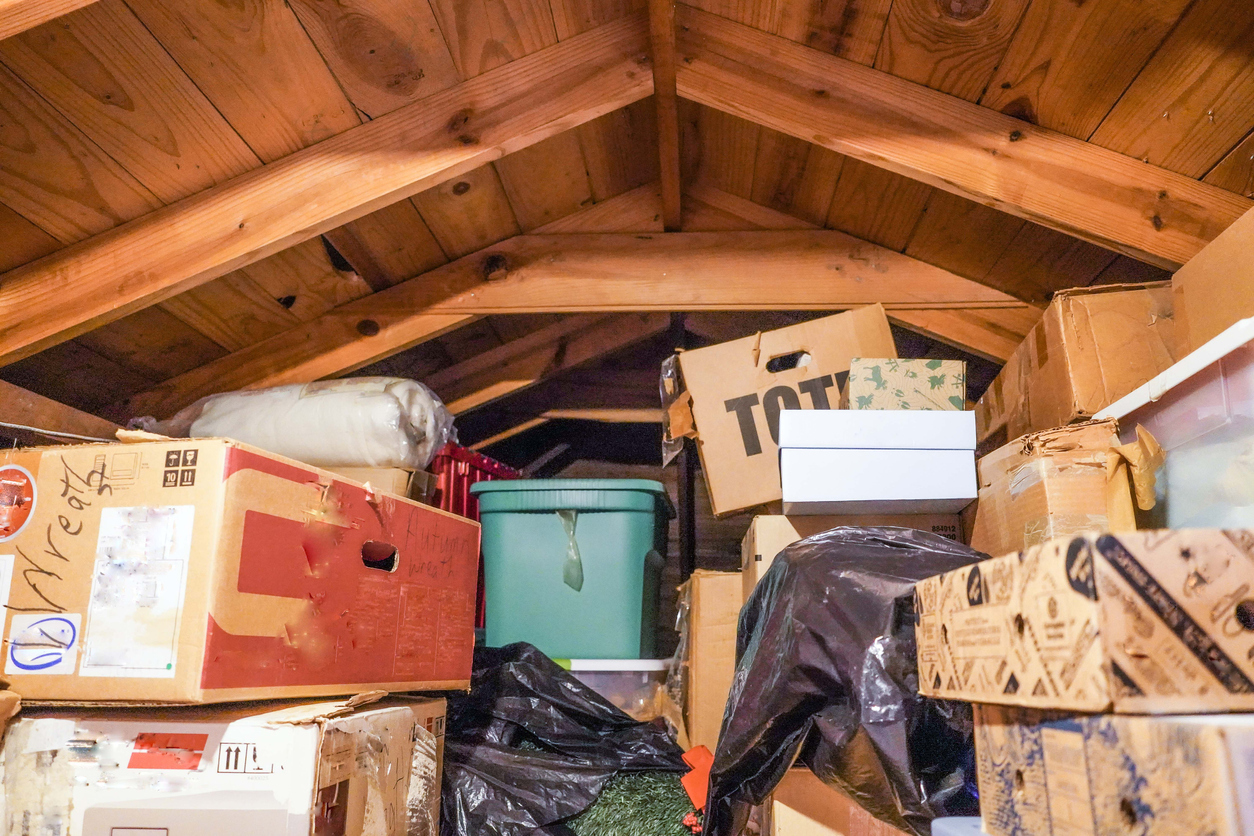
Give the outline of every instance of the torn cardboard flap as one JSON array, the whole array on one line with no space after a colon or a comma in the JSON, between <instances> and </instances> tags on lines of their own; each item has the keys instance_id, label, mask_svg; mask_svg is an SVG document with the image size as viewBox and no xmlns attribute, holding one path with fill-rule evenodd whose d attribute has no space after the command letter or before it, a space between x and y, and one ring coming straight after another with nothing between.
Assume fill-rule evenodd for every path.
<instances>
[{"instance_id":1,"label":"torn cardboard flap","mask_svg":"<svg viewBox=\"0 0 1254 836\"><path fill-rule=\"evenodd\" d=\"M268 722L300 725L317 722L353 713L359 707L375 703L388 696L388 692L382 689L357 694L345 700L299 705L269 713L265 717Z\"/></svg>"},{"instance_id":2,"label":"torn cardboard flap","mask_svg":"<svg viewBox=\"0 0 1254 836\"><path fill-rule=\"evenodd\" d=\"M1156 474L1165 462L1165 452L1151 433L1139 424L1136 428L1136 441L1111 447L1111 455L1107 460L1108 479L1112 485L1131 480L1137 505L1142 510L1149 511L1156 505Z\"/></svg>"}]
</instances>

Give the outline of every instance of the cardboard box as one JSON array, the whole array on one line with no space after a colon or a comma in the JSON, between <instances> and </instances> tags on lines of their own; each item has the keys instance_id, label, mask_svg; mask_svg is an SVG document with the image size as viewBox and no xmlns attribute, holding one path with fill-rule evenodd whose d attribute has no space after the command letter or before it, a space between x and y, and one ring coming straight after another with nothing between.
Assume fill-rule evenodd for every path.
<instances>
[{"instance_id":1,"label":"cardboard box","mask_svg":"<svg viewBox=\"0 0 1254 836\"><path fill-rule=\"evenodd\" d=\"M0 454L0 483L10 494L4 503L12 512L0 538L0 600L8 601L3 626L4 675L28 703L59 701L86 703L147 702L190 703L345 694L377 688L402 691L467 688L471 664L479 537L477 523L407 500L373 492L321 470L220 438L133 443L8 450Z\"/></svg>"},{"instance_id":2,"label":"cardboard box","mask_svg":"<svg viewBox=\"0 0 1254 836\"><path fill-rule=\"evenodd\" d=\"M712 752L716 750L725 710L735 672L737 627L741 603L741 581L738 573L696 570L686 584L688 606L687 685L686 708L688 734L691 747L705 745Z\"/></svg>"},{"instance_id":3,"label":"cardboard box","mask_svg":"<svg viewBox=\"0 0 1254 836\"><path fill-rule=\"evenodd\" d=\"M1056 292L1054 300L976 405L979 438L984 448L992 449L1026 433L1050 429L1092 417L1097 412L1170 366L1177 357L1171 291L1166 282L1071 289Z\"/></svg>"},{"instance_id":4,"label":"cardboard box","mask_svg":"<svg viewBox=\"0 0 1254 836\"><path fill-rule=\"evenodd\" d=\"M975 424L972 412L831 410L827 411L787 411L780 416L780 469L785 514L914 514L957 513L976 498L975 449Z\"/></svg>"},{"instance_id":5,"label":"cardboard box","mask_svg":"<svg viewBox=\"0 0 1254 836\"><path fill-rule=\"evenodd\" d=\"M1094 421L1027 435L981 458L978 463L979 497L974 506L970 545L977 550L996 556L1019 551L1050 539L1093 531L1128 531L1136 528L1131 487L1126 470L1107 466L1119 458L1111 449L1119 444L1115 421Z\"/></svg>"},{"instance_id":6,"label":"cardboard box","mask_svg":"<svg viewBox=\"0 0 1254 836\"><path fill-rule=\"evenodd\" d=\"M1254 715L1176 716L1060 715L1019 708L976 706L976 745L980 804L985 832L997 836L1060 836L1134 833L1149 836L1249 836L1254 833Z\"/></svg>"},{"instance_id":7,"label":"cardboard box","mask_svg":"<svg viewBox=\"0 0 1254 836\"><path fill-rule=\"evenodd\" d=\"M800 515L759 515L754 517L742 542L741 552L743 600L747 601L756 585L782 550L793 543L839 526L895 526L927 531L960 542L960 519L955 515L874 515L852 516Z\"/></svg>"},{"instance_id":8,"label":"cardboard box","mask_svg":"<svg viewBox=\"0 0 1254 836\"><path fill-rule=\"evenodd\" d=\"M919 359L877 359L855 358L852 362L845 392L842 398L842 407L854 409L918 410L966 410L966 376L965 363L957 360Z\"/></svg>"},{"instance_id":9,"label":"cardboard box","mask_svg":"<svg viewBox=\"0 0 1254 836\"><path fill-rule=\"evenodd\" d=\"M668 408L670 432L676 437L687 435L695 438L714 514L721 515L780 499L777 452L778 416L785 409L827 409L838 406L841 388L854 356L893 356L896 352L886 316L880 305L874 305L709 347L683 352L677 356L684 390Z\"/></svg>"},{"instance_id":10,"label":"cardboard box","mask_svg":"<svg viewBox=\"0 0 1254 836\"><path fill-rule=\"evenodd\" d=\"M1247 212L1216 237L1176 272L1171 280L1177 316L1177 332L1180 348L1180 357L1198 348L1236 322L1254 315L1254 260L1249 256L1254 250L1254 209Z\"/></svg>"},{"instance_id":11,"label":"cardboard box","mask_svg":"<svg viewBox=\"0 0 1254 836\"><path fill-rule=\"evenodd\" d=\"M774 791L770 804L770 823L768 831L773 836L908 836L904 832L875 818L871 814L842 792L823 782L808 769L798 768L789 770Z\"/></svg>"},{"instance_id":12,"label":"cardboard box","mask_svg":"<svg viewBox=\"0 0 1254 836\"><path fill-rule=\"evenodd\" d=\"M1254 711L1254 541L1254 531L1166 530L1087 535L1052 540L1021 553L995 558L920 582L916 587L916 624L920 693L933 697L1071 711L1135 713Z\"/></svg>"},{"instance_id":13,"label":"cardboard box","mask_svg":"<svg viewBox=\"0 0 1254 836\"><path fill-rule=\"evenodd\" d=\"M294 836L438 836L445 707L443 700L392 700L353 709L353 701L276 708L257 705L207 708L34 711L17 719L8 730L0 760L4 788L3 833L56 833L65 836L214 836L261 833Z\"/></svg>"},{"instance_id":14,"label":"cardboard box","mask_svg":"<svg viewBox=\"0 0 1254 836\"><path fill-rule=\"evenodd\" d=\"M335 467L326 470L363 484L368 484L373 488L400 496L425 504L431 504L430 500L436 486L436 477L434 473L397 468L367 467Z\"/></svg>"}]
</instances>

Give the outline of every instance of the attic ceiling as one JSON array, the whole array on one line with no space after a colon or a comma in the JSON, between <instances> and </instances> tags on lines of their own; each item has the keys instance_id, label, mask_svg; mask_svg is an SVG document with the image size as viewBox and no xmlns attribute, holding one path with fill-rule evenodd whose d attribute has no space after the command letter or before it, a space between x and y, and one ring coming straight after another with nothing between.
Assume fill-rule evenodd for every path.
<instances>
[{"instance_id":1,"label":"attic ceiling","mask_svg":"<svg viewBox=\"0 0 1254 836\"><path fill-rule=\"evenodd\" d=\"M529 258L631 272L632 235L656 240L648 271L695 252L839 250L845 264L874 264L894 322L980 357L1003 360L1056 289L1100 283L1155 280L1254 202L1254 5L1242 0L758 0L705 0L678 8L680 231L711 234L665 251L663 189L644 3L633 0L234 0L100 0L94 3L16 0L28 17L1 16L0 93L0 379L112 419L171 411L208 390L391 368L443 381L447 391L503 413L537 381L569 380L626 350L669 340L663 311L714 308L838 309L853 299L820 273L789 290L788 275L727 282L700 276L656 283L655 300L599 274L606 296L514 267ZM988 177L945 168L1008 124L1010 138L988 148ZM1128 169L1164 187L1143 206L1123 199ZM858 92L899 108L858 114L827 103ZM508 276L495 301L464 302L497 273ZM546 351L585 346L555 367ZM1093 199L1049 205L1069 188ZM925 119L948 120L945 130L919 132ZM627 236L620 244L587 238L598 233ZM760 62L761 78L733 75ZM79 10L21 29L76 4Z\"/></svg>"}]
</instances>

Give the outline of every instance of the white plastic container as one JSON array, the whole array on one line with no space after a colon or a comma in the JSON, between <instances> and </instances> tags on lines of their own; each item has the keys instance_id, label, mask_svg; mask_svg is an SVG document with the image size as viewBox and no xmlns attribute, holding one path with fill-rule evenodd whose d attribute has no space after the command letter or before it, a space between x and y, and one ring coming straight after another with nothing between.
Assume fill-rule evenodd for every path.
<instances>
[{"instance_id":1,"label":"white plastic container","mask_svg":"<svg viewBox=\"0 0 1254 836\"><path fill-rule=\"evenodd\" d=\"M569 669L573 676L637 720L648 721L660 715L660 695L664 689L671 660L586 659L582 660L569 660Z\"/></svg>"},{"instance_id":2,"label":"white plastic container","mask_svg":"<svg viewBox=\"0 0 1254 836\"><path fill-rule=\"evenodd\" d=\"M981 825L981 819L977 817L949 817L934 819L931 826L931 836L981 836L983 832Z\"/></svg>"},{"instance_id":3,"label":"white plastic container","mask_svg":"<svg viewBox=\"0 0 1254 836\"><path fill-rule=\"evenodd\" d=\"M1116 418L1123 442L1134 440L1137 424L1145 427L1166 451L1166 463L1159 473L1154 523L1165 528L1254 528L1254 317L1237 323L1144 385L1097 414L1097 418Z\"/></svg>"},{"instance_id":4,"label":"white plastic container","mask_svg":"<svg viewBox=\"0 0 1254 836\"><path fill-rule=\"evenodd\" d=\"M845 410L784 410L779 417L780 465L784 514L927 514L958 513L976 498L977 490L974 450L976 442L974 412L963 411Z\"/></svg>"}]
</instances>

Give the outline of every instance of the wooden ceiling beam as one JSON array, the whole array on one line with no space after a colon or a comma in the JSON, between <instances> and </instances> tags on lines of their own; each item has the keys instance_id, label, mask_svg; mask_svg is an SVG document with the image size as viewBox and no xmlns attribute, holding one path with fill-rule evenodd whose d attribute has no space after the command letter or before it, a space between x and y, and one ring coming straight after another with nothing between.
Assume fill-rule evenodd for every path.
<instances>
[{"instance_id":1,"label":"wooden ceiling beam","mask_svg":"<svg viewBox=\"0 0 1254 836\"><path fill-rule=\"evenodd\" d=\"M648 0L650 39L653 62L654 100L656 113L664 229L669 232L680 231L682 222L681 201L682 193L677 102L675 9L675 0Z\"/></svg>"},{"instance_id":2,"label":"wooden ceiling beam","mask_svg":"<svg viewBox=\"0 0 1254 836\"><path fill-rule=\"evenodd\" d=\"M607 24L418 101L286 157L0 276L0 364L10 363L322 233L651 94L646 21L640 14Z\"/></svg>"},{"instance_id":3,"label":"wooden ceiling beam","mask_svg":"<svg viewBox=\"0 0 1254 836\"><path fill-rule=\"evenodd\" d=\"M92 4L96 0L0 0L0 40L13 36L55 18Z\"/></svg>"},{"instance_id":4,"label":"wooden ceiling beam","mask_svg":"<svg viewBox=\"0 0 1254 836\"><path fill-rule=\"evenodd\" d=\"M531 387L548 378L604 356L666 330L671 322L667 313L632 313L607 315L586 314L572 316L429 376L423 380L443 399L452 414L458 415Z\"/></svg>"},{"instance_id":5,"label":"wooden ceiling beam","mask_svg":"<svg viewBox=\"0 0 1254 836\"><path fill-rule=\"evenodd\" d=\"M682 4L678 8L679 37L678 94L689 99L1054 229L1171 270L1177 268L1252 206L1254 202L1224 190L910 82Z\"/></svg>"},{"instance_id":6,"label":"wooden ceiling beam","mask_svg":"<svg viewBox=\"0 0 1254 836\"><path fill-rule=\"evenodd\" d=\"M0 436L16 439L25 444L75 443L90 440L112 440L119 426L98 416L87 413L4 381L0 381Z\"/></svg>"},{"instance_id":7,"label":"wooden ceiling beam","mask_svg":"<svg viewBox=\"0 0 1254 836\"><path fill-rule=\"evenodd\" d=\"M489 314L715 310L839 310L881 302L892 316L917 311L1008 312L1023 319L1039 315L1039 310L1008 295L927 264L834 230L635 234L519 235L375 294L346 303L309 322L172 379L120 406L126 412L166 417L201 396L215 392L307 381L340 375Z\"/></svg>"}]
</instances>

